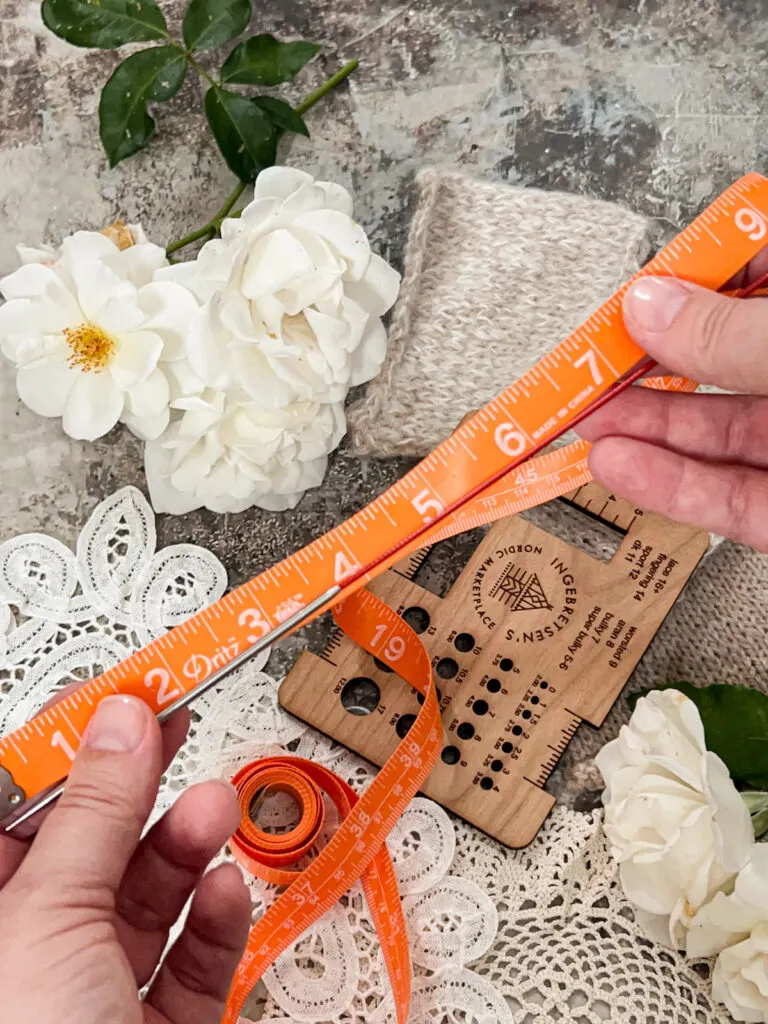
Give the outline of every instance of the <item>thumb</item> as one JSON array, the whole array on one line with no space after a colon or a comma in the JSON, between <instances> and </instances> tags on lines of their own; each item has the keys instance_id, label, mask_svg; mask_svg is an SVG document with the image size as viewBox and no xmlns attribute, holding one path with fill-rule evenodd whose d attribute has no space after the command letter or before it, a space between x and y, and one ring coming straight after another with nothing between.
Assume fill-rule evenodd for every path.
<instances>
[{"instance_id":1,"label":"thumb","mask_svg":"<svg viewBox=\"0 0 768 1024\"><path fill-rule=\"evenodd\" d=\"M739 392L768 393L768 299L746 299L729 298L693 284L675 279L646 277L635 282L625 294L623 309L625 325L635 341L661 365L674 372L704 383Z\"/></svg>"},{"instance_id":2,"label":"thumb","mask_svg":"<svg viewBox=\"0 0 768 1024\"><path fill-rule=\"evenodd\" d=\"M16 877L41 888L70 891L75 887L92 897L117 890L155 801L162 770L162 742L159 724L147 704L134 697L114 695L104 698L99 704L85 732L61 798L43 823Z\"/></svg>"}]
</instances>

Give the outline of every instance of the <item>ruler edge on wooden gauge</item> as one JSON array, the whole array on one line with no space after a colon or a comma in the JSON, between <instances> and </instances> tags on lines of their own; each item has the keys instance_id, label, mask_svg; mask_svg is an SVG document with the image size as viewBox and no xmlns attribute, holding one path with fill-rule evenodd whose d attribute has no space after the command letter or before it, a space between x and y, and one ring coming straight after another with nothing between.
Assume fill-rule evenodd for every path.
<instances>
[{"instance_id":1,"label":"ruler edge on wooden gauge","mask_svg":"<svg viewBox=\"0 0 768 1024\"><path fill-rule=\"evenodd\" d=\"M350 595L419 543L436 518L439 527L462 508L635 378L647 357L628 335L621 316L621 301L629 280L576 330L389 489L337 527L238 588L85 685L79 691L0 739L0 796L5 795L2 776L18 773L26 804L42 795L48 786L68 774L71 756L51 742L54 728L65 729L70 714L82 730L98 700L109 691L138 694L162 717L246 658ZM630 280L653 274L681 277L717 290L763 248L768 228L768 180L753 171L734 183ZM201 680L184 670L200 650L215 654L222 639L240 653L226 655L222 669L207 669ZM339 575L337 559L344 551L350 570ZM377 540L365 539L370 521L377 521ZM389 514L388 509L397 509L397 522ZM18 745L26 745L28 759Z\"/></svg>"},{"instance_id":2,"label":"ruler edge on wooden gauge","mask_svg":"<svg viewBox=\"0 0 768 1024\"><path fill-rule=\"evenodd\" d=\"M668 608L657 622L654 631L638 655L627 676L598 720L594 722L573 711L569 712L576 724L555 759L543 784L527 778L511 778L507 784L516 785L522 780L545 796L547 806L539 821L526 833L524 841L511 843L476 819L471 818L445 799L428 791L428 779L420 795L437 803L447 811L508 849L519 850L527 848L534 840L559 801L545 787L581 727L599 729L618 702L657 634L683 594L693 575L711 546L708 531L692 526L685 527L689 536L684 544L700 548L700 552L685 576ZM307 655L326 662L338 670L339 666L331 660L331 652L340 640L353 641L335 626L319 654L309 650L302 652L281 681L278 690L279 707L317 731L329 740L349 750L378 771L386 759L374 759L357 745L328 730L316 716L303 714L295 699L283 700L283 691L298 690L288 679ZM439 602L445 601L447 596L435 594L418 582L416 578L425 565L431 552L442 542L438 541L431 545L413 552L399 563L389 567L387 573L395 573ZM563 504L588 520L594 521L622 537L628 536L638 516L634 516L626 530L574 501L579 490L592 486L612 497L611 492L595 482L591 482L552 501L552 505ZM604 561L580 549L549 530L534 523L536 529L562 544L597 562ZM458 579L476 554L475 547L459 572ZM500 519L490 525L491 530L508 520ZM656 520L670 522L663 516L651 512ZM427 647L431 662L437 656ZM382 731L390 723L381 720ZM619 498L629 509L633 504ZM449 743L451 739L444 732L444 742ZM405 686L410 685L401 678L400 683ZM371 657L361 650L361 657ZM318 707L316 701L312 706L312 712ZM617 547L609 561L619 552ZM398 615L397 607L389 605Z\"/></svg>"}]
</instances>

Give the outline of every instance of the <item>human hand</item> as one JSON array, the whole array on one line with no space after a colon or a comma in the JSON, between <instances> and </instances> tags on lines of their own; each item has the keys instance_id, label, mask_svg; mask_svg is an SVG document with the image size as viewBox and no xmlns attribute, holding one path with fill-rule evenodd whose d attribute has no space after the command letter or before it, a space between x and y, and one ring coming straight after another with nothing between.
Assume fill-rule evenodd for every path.
<instances>
[{"instance_id":1,"label":"human hand","mask_svg":"<svg viewBox=\"0 0 768 1024\"><path fill-rule=\"evenodd\" d=\"M768 298L732 299L688 283L662 278L642 278L625 294L624 321L635 341L662 366L674 373L740 393L735 395L675 394L634 387L626 390L582 422L577 431L594 444L589 457L591 472L604 486L643 507L737 540L768 552L768 397L768 355ZM763 251L733 286L742 287L768 270L768 250Z\"/></svg>"},{"instance_id":2,"label":"human hand","mask_svg":"<svg viewBox=\"0 0 768 1024\"><path fill-rule=\"evenodd\" d=\"M203 877L205 868L237 826L240 816L234 790L224 783L208 782L188 789L142 840L140 836L155 800L161 775L185 738L189 717L181 711L161 727L147 705L133 697L111 696L102 700L85 734L63 794L31 843L0 834L0 1000L3 1024L27 1024L31 1021L61 1024L219 1024L232 976L244 949L250 922L250 897L237 867L224 863ZM168 932L195 891L183 932L163 962L142 1004L137 991L151 979L165 946Z\"/></svg>"}]
</instances>

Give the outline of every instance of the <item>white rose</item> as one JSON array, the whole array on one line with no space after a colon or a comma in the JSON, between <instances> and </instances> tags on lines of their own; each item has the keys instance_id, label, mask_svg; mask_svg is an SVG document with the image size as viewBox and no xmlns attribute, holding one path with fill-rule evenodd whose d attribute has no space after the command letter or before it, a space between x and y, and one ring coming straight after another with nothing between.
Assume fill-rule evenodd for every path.
<instances>
[{"instance_id":1,"label":"white rose","mask_svg":"<svg viewBox=\"0 0 768 1024\"><path fill-rule=\"evenodd\" d=\"M206 243L196 260L161 269L155 279L182 283L194 293L202 306L188 342L191 366L206 384L216 388L241 387L264 408L280 408L298 401L333 403L343 401L350 387L372 379L384 360L387 338L380 317L394 302L399 288L400 275L372 252L364 230L352 218L352 199L341 186L315 180L306 173L286 167L273 167L262 172L255 183L254 198L240 216L223 221L220 239Z\"/></svg>"},{"instance_id":2,"label":"white rose","mask_svg":"<svg viewBox=\"0 0 768 1024\"><path fill-rule=\"evenodd\" d=\"M639 918L653 937L679 948L686 948L686 933L697 911L719 891L730 888L738 871L744 866L754 845L750 816L721 759L706 749L703 726L696 705L679 691L664 689L640 699L628 725L621 728L620 736L602 749L595 760L605 780L605 828L627 897L640 910Z\"/></svg>"},{"instance_id":3,"label":"white rose","mask_svg":"<svg viewBox=\"0 0 768 1024\"><path fill-rule=\"evenodd\" d=\"M238 512L254 506L276 511L294 507L307 489L320 485L327 467L327 455L336 448L345 432L343 405L297 402L280 409L266 409L242 391L218 391L207 388L202 394L176 400L174 406L185 411L158 440L147 443L145 453L146 474L153 506L157 512L183 514L203 506L215 512Z\"/></svg>"},{"instance_id":4,"label":"white rose","mask_svg":"<svg viewBox=\"0 0 768 1024\"><path fill-rule=\"evenodd\" d=\"M748 864L738 873L732 894L716 893L712 900L697 913L690 927L687 950L690 955L698 957L710 956L719 953L712 977L713 996L725 1005L733 1018L738 1021L768 1022L768 843L754 845Z\"/></svg>"},{"instance_id":5,"label":"white rose","mask_svg":"<svg viewBox=\"0 0 768 1024\"><path fill-rule=\"evenodd\" d=\"M18 395L31 410L46 417L62 417L63 430L74 439L94 440L106 433L120 420L142 438L157 437L169 423L170 379L175 382L186 353L186 334L199 306L186 290L172 282L153 282L154 273L167 263L163 249L149 242L139 226L122 229L122 244L99 232L81 231L64 240L60 249L19 247L22 267L0 281L0 290L7 301L0 309L0 349L16 365Z\"/></svg>"},{"instance_id":6,"label":"white rose","mask_svg":"<svg viewBox=\"0 0 768 1024\"><path fill-rule=\"evenodd\" d=\"M755 927L768 923L768 844L755 844L748 862L737 875L733 892L729 894L718 892L709 903L702 907L693 919L688 936L687 952L692 956L701 957L712 956L725 948L746 939Z\"/></svg>"},{"instance_id":7,"label":"white rose","mask_svg":"<svg viewBox=\"0 0 768 1024\"><path fill-rule=\"evenodd\" d=\"M747 939L724 950L717 959L712 978L712 992L715 999L724 1004L735 1021L768 1022L768 920L755 926Z\"/></svg>"}]
</instances>

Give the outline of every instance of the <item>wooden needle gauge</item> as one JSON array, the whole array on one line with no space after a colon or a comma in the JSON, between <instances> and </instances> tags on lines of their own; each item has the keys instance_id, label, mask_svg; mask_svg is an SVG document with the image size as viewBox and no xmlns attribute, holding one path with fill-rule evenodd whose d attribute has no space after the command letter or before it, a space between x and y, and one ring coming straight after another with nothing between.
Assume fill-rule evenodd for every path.
<instances>
[{"instance_id":1,"label":"wooden needle gauge","mask_svg":"<svg viewBox=\"0 0 768 1024\"><path fill-rule=\"evenodd\" d=\"M620 532L621 541L610 562L599 561L518 516L500 521L489 530L447 596L440 599L414 580L428 552L418 552L372 582L369 587L420 633L430 655L440 699L444 738L441 758L424 787L425 794L510 847L523 847L532 840L555 802L543 786L581 723L601 724L708 545L708 534L635 508L591 482L563 500ZM419 707L416 692L337 630L322 655L303 653L280 687L279 698L283 708L374 763L381 766L408 732Z\"/></svg>"}]
</instances>

